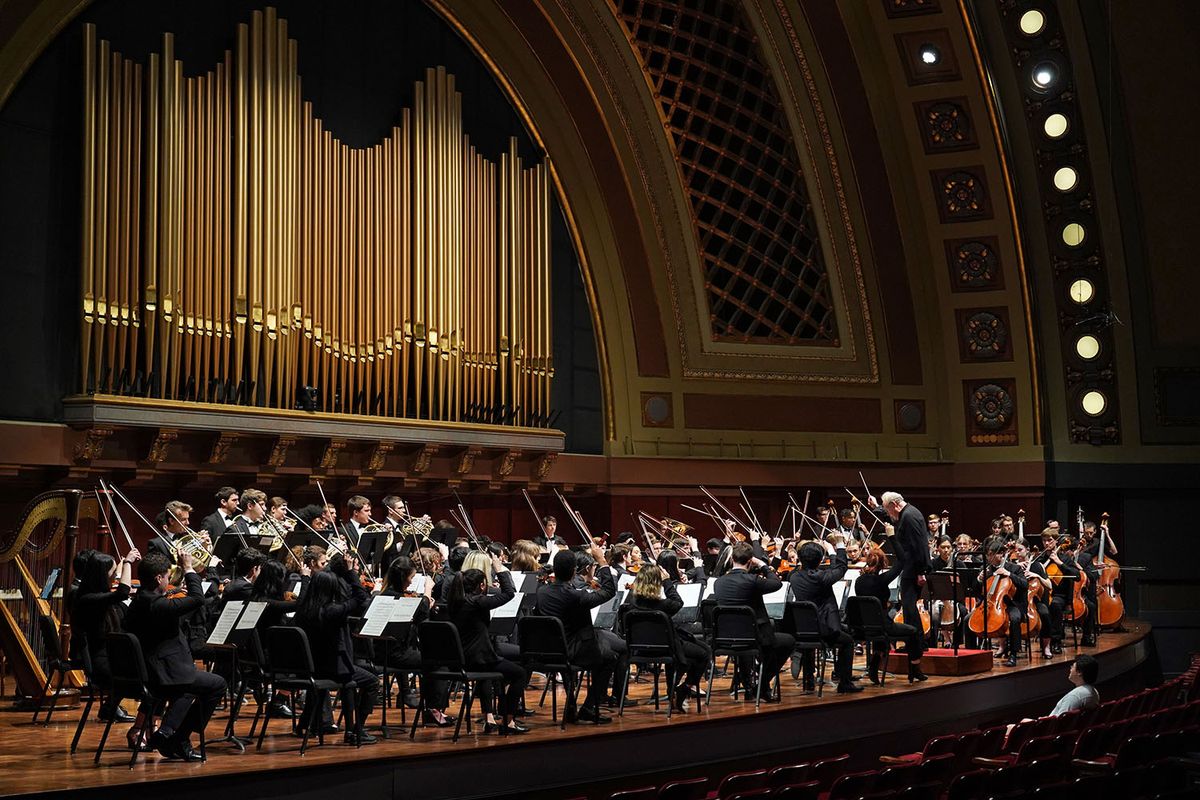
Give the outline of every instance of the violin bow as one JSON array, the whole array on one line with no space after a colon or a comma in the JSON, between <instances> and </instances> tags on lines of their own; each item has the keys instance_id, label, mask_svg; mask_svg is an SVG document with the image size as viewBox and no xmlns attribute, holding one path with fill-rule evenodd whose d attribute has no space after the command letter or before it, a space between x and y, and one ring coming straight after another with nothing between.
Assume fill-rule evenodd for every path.
<instances>
[{"instance_id":1,"label":"violin bow","mask_svg":"<svg viewBox=\"0 0 1200 800\"><path fill-rule=\"evenodd\" d=\"M539 527L544 537L548 538L548 534L545 526L534 505L529 493L526 489L522 489L522 493Z\"/></svg>"},{"instance_id":2,"label":"violin bow","mask_svg":"<svg viewBox=\"0 0 1200 800\"><path fill-rule=\"evenodd\" d=\"M114 555L119 561L119 549L111 523L107 512L104 507L104 503L101 499L99 490L94 490L98 503L99 509L104 518L104 523L109 533L111 541L114 547ZM104 493L108 494L107 488Z\"/></svg>"}]
</instances>

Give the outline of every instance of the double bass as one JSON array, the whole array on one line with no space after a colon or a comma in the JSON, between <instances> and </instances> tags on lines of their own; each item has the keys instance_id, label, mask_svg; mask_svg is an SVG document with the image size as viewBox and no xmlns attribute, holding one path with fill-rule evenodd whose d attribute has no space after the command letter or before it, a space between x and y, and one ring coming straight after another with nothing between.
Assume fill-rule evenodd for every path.
<instances>
[{"instance_id":1,"label":"double bass","mask_svg":"<svg viewBox=\"0 0 1200 800\"><path fill-rule=\"evenodd\" d=\"M1100 524L1100 550L1093 563L1099 572L1097 579L1097 623L1102 626L1118 625L1125 613L1123 599L1114 586L1120 574L1120 568L1116 561L1105 553L1109 535L1108 524L1109 512L1102 512Z\"/></svg>"}]
</instances>

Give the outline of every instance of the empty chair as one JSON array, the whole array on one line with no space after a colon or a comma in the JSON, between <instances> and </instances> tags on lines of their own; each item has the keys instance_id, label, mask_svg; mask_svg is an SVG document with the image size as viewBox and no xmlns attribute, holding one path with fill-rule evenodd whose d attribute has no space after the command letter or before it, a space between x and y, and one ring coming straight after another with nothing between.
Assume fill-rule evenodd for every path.
<instances>
[{"instance_id":1,"label":"empty chair","mask_svg":"<svg viewBox=\"0 0 1200 800\"><path fill-rule=\"evenodd\" d=\"M657 787L651 786L634 789L618 791L609 795L609 800L655 800L658 795Z\"/></svg>"},{"instance_id":2,"label":"empty chair","mask_svg":"<svg viewBox=\"0 0 1200 800\"><path fill-rule=\"evenodd\" d=\"M947 800L972 800L979 795L990 791L991 787L992 771L980 769L958 775L951 783L947 796Z\"/></svg>"},{"instance_id":3,"label":"empty chair","mask_svg":"<svg viewBox=\"0 0 1200 800\"><path fill-rule=\"evenodd\" d=\"M768 785L775 788L803 783L808 780L812 765L808 763L786 765L773 768L768 772Z\"/></svg>"},{"instance_id":4,"label":"empty chair","mask_svg":"<svg viewBox=\"0 0 1200 800\"><path fill-rule=\"evenodd\" d=\"M878 772L878 777L872 790L873 792L897 791L914 783L918 774L918 764L902 765L889 767Z\"/></svg>"},{"instance_id":5,"label":"empty chair","mask_svg":"<svg viewBox=\"0 0 1200 800\"><path fill-rule=\"evenodd\" d=\"M845 773L850 758L849 754L843 754L838 756L817 761L813 763L810 779L817 782L821 792L829 791L835 780Z\"/></svg>"},{"instance_id":6,"label":"empty chair","mask_svg":"<svg viewBox=\"0 0 1200 800\"><path fill-rule=\"evenodd\" d=\"M880 773L876 771L864 771L866 772L848 773L844 774L834 781L828 796L829 800L853 800L873 791Z\"/></svg>"},{"instance_id":7,"label":"empty chair","mask_svg":"<svg viewBox=\"0 0 1200 800\"><path fill-rule=\"evenodd\" d=\"M817 781L809 781L804 783L785 786L774 790L771 796L774 800L818 800L820 793L819 785Z\"/></svg>"},{"instance_id":8,"label":"empty chair","mask_svg":"<svg viewBox=\"0 0 1200 800\"><path fill-rule=\"evenodd\" d=\"M767 788L767 770L746 771L729 774L722 781L718 788L717 797L722 800L754 790Z\"/></svg>"},{"instance_id":9,"label":"empty chair","mask_svg":"<svg viewBox=\"0 0 1200 800\"><path fill-rule=\"evenodd\" d=\"M658 800L701 800L707 796L708 778L702 777L698 778L671 782L663 785L658 794Z\"/></svg>"}]
</instances>

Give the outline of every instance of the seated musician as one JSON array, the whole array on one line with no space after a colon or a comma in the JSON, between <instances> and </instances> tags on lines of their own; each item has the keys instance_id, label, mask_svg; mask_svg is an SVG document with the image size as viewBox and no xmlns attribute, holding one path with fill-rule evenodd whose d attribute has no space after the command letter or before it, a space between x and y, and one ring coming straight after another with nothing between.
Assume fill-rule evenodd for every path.
<instances>
[{"instance_id":1,"label":"seated musician","mask_svg":"<svg viewBox=\"0 0 1200 800\"><path fill-rule=\"evenodd\" d=\"M1060 540L1057 528L1046 527L1042 533L1042 552L1038 560L1044 568L1052 563L1064 578L1055 583L1051 580L1051 589L1049 607L1051 650L1052 654L1061 654L1063 649L1065 610L1073 606L1074 584L1080 572L1072 557L1059 549Z\"/></svg>"},{"instance_id":2,"label":"seated musician","mask_svg":"<svg viewBox=\"0 0 1200 800\"><path fill-rule=\"evenodd\" d=\"M491 680L480 683L479 694L485 710L485 734L496 728L501 735L522 734L529 730L515 720L519 705L529 680L529 673L515 661L501 656L492 642L489 630L491 611L512 600L516 593L511 576L495 554L490 556L490 569L499 582L499 593L489 595L487 573L465 562L463 571L455 577L447 593L447 603L450 619L458 629L468 669L496 672L503 674L498 710L503 721L496 723L492 710L493 689ZM485 555L476 551L471 555Z\"/></svg>"},{"instance_id":3,"label":"seated musician","mask_svg":"<svg viewBox=\"0 0 1200 800\"><path fill-rule=\"evenodd\" d=\"M226 486L221 488L216 492L217 509L202 520L200 529L208 533L211 541L215 542L232 525L238 514L240 498L238 491L233 487Z\"/></svg>"},{"instance_id":4,"label":"seated musician","mask_svg":"<svg viewBox=\"0 0 1200 800\"><path fill-rule=\"evenodd\" d=\"M1051 646L1051 637L1052 619L1048 601L1051 595L1052 584L1042 564L1032 559L1025 541L1017 540L1012 545L1011 559L1024 568L1029 590L1033 591L1040 586L1040 594L1034 604L1039 618L1040 648L1044 658L1049 659L1053 657Z\"/></svg>"},{"instance_id":5,"label":"seated musician","mask_svg":"<svg viewBox=\"0 0 1200 800\"><path fill-rule=\"evenodd\" d=\"M234 598L256 602L263 602L267 604L255 625L255 629L262 632L274 626L285 624L287 614L294 611L297 604L296 599L285 599L288 576L284 566L278 561L264 559L260 567L254 571L254 579L245 597ZM272 716L289 718L293 716L293 711L283 696L275 696L270 699ZM301 562L302 575L311 574ZM227 587L224 594L225 599L229 600Z\"/></svg>"},{"instance_id":6,"label":"seated musician","mask_svg":"<svg viewBox=\"0 0 1200 800\"><path fill-rule=\"evenodd\" d=\"M540 562L541 549L533 541L526 539L521 539L514 542L510 548L511 558L511 569L518 572L529 573L537 573L544 567Z\"/></svg>"},{"instance_id":7,"label":"seated musician","mask_svg":"<svg viewBox=\"0 0 1200 800\"><path fill-rule=\"evenodd\" d=\"M348 624L349 616L362 616L369 603L369 596L360 583L356 562L339 554L330 559L328 569L314 573L295 610L294 624L304 629L308 637L317 676L346 684L353 683L354 687L343 691L342 700L347 726L344 739L347 744L374 744L378 739L365 731L366 720L373 709L379 695L379 678L353 661L354 647ZM311 726L315 704L309 699L302 725Z\"/></svg>"},{"instance_id":8,"label":"seated musician","mask_svg":"<svg viewBox=\"0 0 1200 800\"><path fill-rule=\"evenodd\" d=\"M1092 521L1084 521L1083 526L1083 536L1082 549L1077 555L1076 562L1088 578L1083 590L1084 599L1089 611L1083 622L1084 630L1081 645L1086 646L1095 646L1098 631L1097 620L1097 594L1101 573L1095 562L1100 557L1101 540L1096 523ZM1111 537L1104 535L1103 541L1105 555L1115 555L1118 551Z\"/></svg>"},{"instance_id":9,"label":"seated musician","mask_svg":"<svg viewBox=\"0 0 1200 800\"><path fill-rule=\"evenodd\" d=\"M202 757L190 745L191 732L203 730L226 691L226 681L218 675L197 670L182 624L183 618L202 606L204 601L200 578L192 567L190 555L185 552L179 553L179 564L187 594L181 598L168 598L166 591L171 563L161 552L150 552L138 565L140 588L132 599L124 621L125 629L136 636L140 642L151 682L159 692L173 698L159 728L151 737L150 742L164 757L195 761Z\"/></svg>"},{"instance_id":10,"label":"seated musician","mask_svg":"<svg viewBox=\"0 0 1200 800\"><path fill-rule=\"evenodd\" d=\"M828 539L835 549L828 569L820 570L820 564L827 552L818 542L808 542L801 546L799 553L799 567L793 571L789 579L794 599L799 602L812 602L817 606L820 629L825 642L837 650L835 665L835 676L838 680L837 693L850 693L862 691L861 687L854 684L852 668L854 647L853 638L842 629L839 606L833 591L833 586L844 578L848 565L844 540L841 533L835 531L828 534ZM804 689L809 692L815 688L811 655L806 652L804 662Z\"/></svg>"},{"instance_id":11,"label":"seated musician","mask_svg":"<svg viewBox=\"0 0 1200 800\"><path fill-rule=\"evenodd\" d=\"M148 551L162 553L173 565L168 582L182 584L181 569L177 557L177 543L190 529L191 506L178 500L172 500L165 504L163 511L157 516L156 521L163 533L150 539ZM213 580L204 593L204 603L190 611L181 619L194 657L204 659L212 653L205 643L216 621L216 607L219 599L217 582ZM199 540L210 553L214 549L206 531L198 531ZM195 571L203 575L209 571L204 566L193 564Z\"/></svg>"},{"instance_id":12,"label":"seated musician","mask_svg":"<svg viewBox=\"0 0 1200 800\"><path fill-rule=\"evenodd\" d=\"M683 601L676 587L678 582L671 578L669 570L662 566L648 566L639 571L632 585L632 604L633 608L662 611L670 619L683 608ZM711 660L711 649L685 627L676 624L675 628L678 636L681 652L677 655L681 668L676 676L676 684L671 695L674 708L681 712L685 711L690 686L698 685Z\"/></svg>"},{"instance_id":13,"label":"seated musician","mask_svg":"<svg viewBox=\"0 0 1200 800\"><path fill-rule=\"evenodd\" d=\"M565 713L568 721L583 721L605 724L611 722L611 718L600 713L600 704L606 700L607 691L625 648L624 641L611 632L597 630L593 624L590 610L610 600L614 595L612 588L601 585L598 590L572 588L571 584L576 574L576 554L568 550L561 550L555 554L553 562L555 581L539 586L537 593L537 608L542 615L556 617L562 621L570 659L574 664L591 670L592 676L584 703L579 709L569 708ZM593 546L596 556L604 555Z\"/></svg>"},{"instance_id":14,"label":"seated musician","mask_svg":"<svg viewBox=\"0 0 1200 800\"><path fill-rule=\"evenodd\" d=\"M191 506L181 501L174 500L167 503L163 511L156 518L163 535L151 537L148 546L148 552L158 552L163 554L174 563L176 554L174 544L187 532L190 521ZM198 534L208 550L212 552L211 540L206 533L201 530Z\"/></svg>"},{"instance_id":15,"label":"seated musician","mask_svg":"<svg viewBox=\"0 0 1200 800\"><path fill-rule=\"evenodd\" d=\"M631 574L627 567L632 548L625 544L615 544L606 552L607 566L599 571L600 581L611 580L615 582L625 575Z\"/></svg>"},{"instance_id":16,"label":"seated musician","mask_svg":"<svg viewBox=\"0 0 1200 800\"><path fill-rule=\"evenodd\" d=\"M967 616L965 606L962 602L958 602L957 615L948 605L950 601L937 598L931 600L931 619L933 623L930 633L931 640L935 645L943 626L940 621L946 618L948 627L951 620L957 620L952 633L952 644L961 644ZM931 563L934 572L952 572L956 567L965 567L964 561L954 559L955 547L949 536L942 535L936 542L936 550ZM966 571L960 571L957 577L961 588L957 596L962 599L976 591L973 586L973 575Z\"/></svg>"},{"instance_id":17,"label":"seated musician","mask_svg":"<svg viewBox=\"0 0 1200 800\"><path fill-rule=\"evenodd\" d=\"M540 547L547 550L551 541L558 548L563 548L567 547L567 542L562 536L557 534L557 522L555 517L547 515L542 518L542 531L533 537L532 541Z\"/></svg>"},{"instance_id":18,"label":"seated musician","mask_svg":"<svg viewBox=\"0 0 1200 800\"><path fill-rule=\"evenodd\" d=\"M234 576L225 587L222 593L222 602L241 601L248 600L251 593L251 588L259 574L262 566L268 560L264 553L253 547L239 549L235 559Z\"/></svg>"},{"instance_id":19,"label":"seated musician","mask_svg":"<svg viewBox=\"0 0 1200 800\"><path fill-rule=\"evenodd\" d=\"M259 490L251 488L244 491L241 495L244 511L226 531L226 536L238 536L243 547L255 546L260 536L260 529L267 514L267 497L265 493Z\"/></svg>"},{"instance_id":20,"label":"seated musician","mask_svg":"<svg viewBox=\"0 0 1200 800\"><path fill-rule=\"evenodd\" d=\"M416 670L421 664L417 630L420 623L429 619L433 608L434 581L428 578L422 582L422 591L419 595L410 589L419 570L411 558L402 556L393 560L386 575L381 595L392 597L412 597L417 596L421 598L406 636L388 643L388 667L404 666ZM425 724L440 727L449 727L455 724L455 718L444 713L448 703L448 684L442 680L431 685L422 687L426 701L422 719ZM418 705L415 693L405 691L404 702L415 709Z\"/></svg>"},{"instance_id":21,"label":"seated musician","mask_svg":"<svg viewBox=\"0 0 1200 800\"><path fill-rule=\"evenodd\" d=\"M1008 633L1000 637L1002 641L994 656L1007 655L1003 665L1015 668L1021 644L1020 628L1025 616L1028 586L1024 569L1006 558L1007 543L1002 535L989 537L985 544L985 556L987 565L979 580L982 587L987 585L985 578L992 576L1007 577L1017 590L1012 598L1005 597L1004 601L1008 622ZM986 603L986 588L983 588L984 598Z\"/></svg>"},{"instance_id":22,"label":"seated musician","mask_svg":"<svg viewBox=\"0 0 1200 800\"><path fill-rule=\"evenodd\" d=\"M928 679L920 667L922 651L917 643L922 631L916 626L921 624L920 619L897 624L887 612L890 602L890 584L901 573L901 564L889 567L888 557L878 548L867 554L865 567L855 583L855 593L860 596L877 598L884 611L884 630L891 638L905 641L905 650L908 657L908 674L910 683ZM868 677L872 684L879 684L878 670L887 654L877 648L873 651L871 661L868 665Z\"/></svg>"},{"instance_id":23,"label":"seated musician","mask_svg":"<svg viewBox=\"0 0 1200 800\"><path fill-rule=\"evenodd\" d=\"M79 652L85 647L90 659L90 671L88 676L93 684L103 690L111 687L111 674L107 652L106 634L121 630L126 608L124 604L131 594L132 565L141 560L141 553L134 547L118 564L109 554L91 550L80 572L79 585L70 600L70 620L72 632L72 651ZM114 719L120 722L130 722L134 719L122 709L111 694L98 712L102 720ZM118 581L114 590L112 585L113 579Z\"/></svg>"},{"instance_id":24,"label":"seated musician","mask_svg":"<svg viewBox=\"0 0 1200 800\"><path fill-rule=\"evenodd\" d=\"M783 583L762 560L754 555L755 548L745 541L731 547L731 566L729 571L717 579L714 585L714 593L719 607L746 606L752 608L756 616L758 644L763 648L763 671L764 702L780 702L780 693L769 688L770 682L774 680L794 649L794 638L787 634L777 633L764 605L763 596L779 590ZM743 676L749 676L751 670L743 670Z\"/></svg>"}]
</instances>

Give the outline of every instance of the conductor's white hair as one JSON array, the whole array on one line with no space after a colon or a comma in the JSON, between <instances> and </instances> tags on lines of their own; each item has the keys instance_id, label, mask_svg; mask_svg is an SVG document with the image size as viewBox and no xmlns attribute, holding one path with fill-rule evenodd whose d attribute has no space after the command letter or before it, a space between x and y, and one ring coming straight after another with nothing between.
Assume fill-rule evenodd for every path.
<instances>
[{"instance_id":1,"label":"conductor's white hair","mask_svg":"<svg viewBox=\"0 0 1200 800\"><path fill-rule=\"evenodd\" d=\"M904 499L900 493L896 492L892 492L884 492L881 497L881 503L885 505L904 502Z\"/></svg>"}]
</instances>

